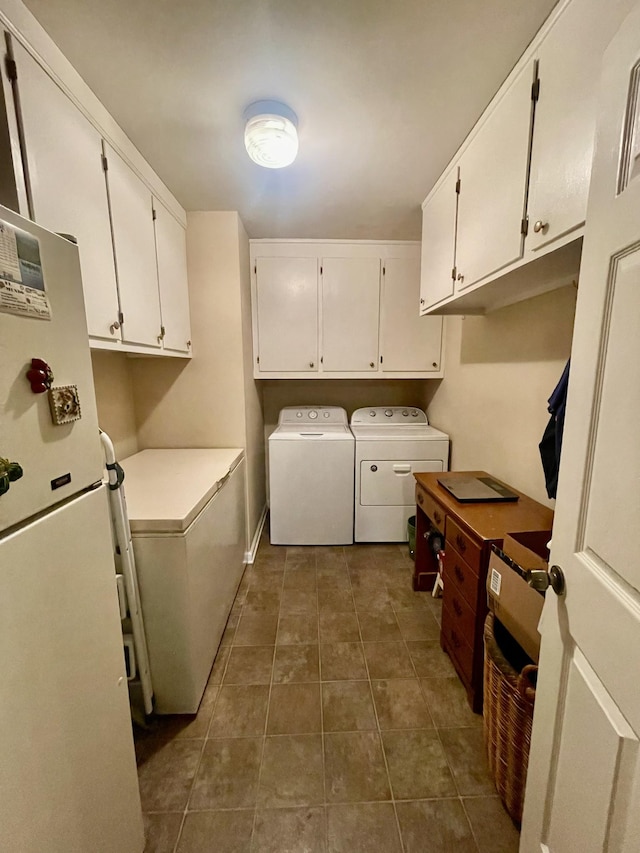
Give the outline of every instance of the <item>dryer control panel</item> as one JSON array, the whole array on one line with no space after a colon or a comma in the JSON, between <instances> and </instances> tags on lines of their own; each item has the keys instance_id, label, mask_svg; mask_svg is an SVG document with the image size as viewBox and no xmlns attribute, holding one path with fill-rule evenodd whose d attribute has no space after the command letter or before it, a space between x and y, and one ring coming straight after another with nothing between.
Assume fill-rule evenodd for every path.
<instances>
[{"instance_id":1,"label":"dryer control panel","mask_svg":"<svg viewBox=\"0 0 640 853\"><path fill-rule=\"evenodd\" d=\"M351 425L359 425L363 426L372 425L383 427L387 425L397 426L401 424L420 425L428 424L428 420L426 414L423 410L413 407L366 407L355 410L351 419Z\"/></svg>"},{"instance_id":2,"label":"dryer control panel","mask_svg":"<svg viewBox=\"0 0 640 853\"><path fill-rule=\"evenodd\" d=\"M348 425L348 417L345 409L337 406L296 406L284 408L280 411L278 425L288 425L310 423L314 424L333 425Z\"/></svg>"}]
</instances>

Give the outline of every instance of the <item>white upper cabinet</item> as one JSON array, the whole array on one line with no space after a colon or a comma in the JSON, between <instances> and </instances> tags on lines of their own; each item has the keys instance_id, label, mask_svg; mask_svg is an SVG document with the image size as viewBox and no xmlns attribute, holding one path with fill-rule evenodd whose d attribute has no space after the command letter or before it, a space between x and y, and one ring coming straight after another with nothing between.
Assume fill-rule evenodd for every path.
<instances>
[{"instance_id":1,"label":"white upper cabinet","mask_svg":"<svg viewBox=\"0 0 640 853\"><path fill-rule=\"evenodd\" d=\"M525 210L532 107L531 88L533 80L533 62L523 68L494 107L459 160L460 184L458 207L456 255L456 291L463 290L521 258L523 251L522 221L525 215Z\"/></svg>"},{"instance_id":2,"label":"white upper cabinet","mask_svg":"<svg viewBox=\"0 0 640 853\"><path fill-rule=\"evenodd\" d=\"M191 336L186 255L186 236L184 228L158 200L154 199L156 248L158 281L160 298L163 349L188 354L191 346Z\"/></svg>"},{"instance_id":3,"label":"white upper cabinet","mask_svg":"<svg viewBox=\"0 0 640 853\"><path fill-rule=\"evenodd\" d=\"M446 177L440 180L423 204L422 312L448 314L483 313L576 281L578 276L584 226L594 140L596 83L604 50L635 0L561 0L444 172L447 177L459 169L461 182L457 210L457 228L450 229L452 203L444 204ZM429 234L442 234L444 256L450 257L451 240L455 241L455 279L452 290L444 278L445 261L440 262L437 247ZM443 272L433 272L437 263Z\"/></svg>"},{"instance_id":4,"label":"white upper cabinet","mask_svg":"<svg viewBox=\"0 0 640 853\"><path fill-rule=\"evenodd\" d=\"M442 317L420 317L417 308L420 286L420 258L411 258L387 258L383 263L381 306L381 329L380 348L381 368L385 373L400 372L421 373L439 371L441 362L442 326Z\"/></svg>"},{"instance_id":5,"label":"white upper cabinet","mask_svg":"<svg viewBox=\"0 0 640 853\"><path fill-rule=\"evenodd\" d=\"M123 160L108 144L104 143L105 155L107 159L107 179L121 310L123 315L122 330L123 342L161 348L161 323L153 214L152 194L147 187Z\"/></svg>"},{"instance_id":6,"label":"white upper cabinet","mask_svg":"<svg viewBox=\"0 0 640 853\"><path fill-rule=\"evenodd\" d=\"M329 372L358 372L377 371L379 355L378 351L380 292L380 258L341 258L323 258L321 263L322 299L322 346L321 351L323 370Z\"/></svg>"},{"instance_id":7,"label":"white upper cabinet","mask_svg":"<svg viewBox=\"0 0 640 853\"><path fill-rule=\"evenodd\" d=\"M457 207L458 167L454 166L441 180L439 185L423 207L421 265L420 306L433 305L453 295L454 288L455 240Z\"/></svg>"},{"instance_id":8,"label":"white upper cabinet","mask_svg":"<svg viewBox=\"0 0 640 853\"><path fill-rule=\"evenodd\" d=\"M78 243L84 291L88 330L91 337L120 340L118 317L119 309L105 180L102 164L102 146L100 134L46 73L21 44L14 42L14 55L16 63L29 178L36 222L51 231L73 235Z\"/></svg>"},{"instance_id":9,"label":"white upper cabinet","mask_svg":"<svg viewBox=\"0 0 640 853\"><path fill-rule=\"evenodd\" d=\"M414 242L388 243L369 241L301 241L251 240L250 245L252 273L252 308L255 378L294 379L304 373L306 378L438 378L443 375L441 362L442 318L419 318L420 270L420 245Z\"/></svg>"},{"instance_id":10,"label":"white upper cabinet","mask_svg":"<svg viewBox=\"0 0 640 853\"><path fill-rule=\"evenodd\" d=\"M254 357L256 361L256 376L271 372L289 371L299 373L313 373L318 371L318 262L316 257L256 257L254 267Z\"/></svg>"},{"instance_id":11,"label":"white upper cabinet","mask_svg":"<svg viewBox=\"0 0 640 853\"><path fill-rule=\"evenodd\" d=\"M575 230L581 227L585 220L594 140L597 87L600 69L600 59L606 46L615 33L622 18L633 6L632 0L607 0L606 9L601 0L573 0L564 10L535 53L539 61L540 93L536 106L531 165L529 200L529 230L526 249L536 252L551 245L573 239Z\"/></svg>"}]
</instances>

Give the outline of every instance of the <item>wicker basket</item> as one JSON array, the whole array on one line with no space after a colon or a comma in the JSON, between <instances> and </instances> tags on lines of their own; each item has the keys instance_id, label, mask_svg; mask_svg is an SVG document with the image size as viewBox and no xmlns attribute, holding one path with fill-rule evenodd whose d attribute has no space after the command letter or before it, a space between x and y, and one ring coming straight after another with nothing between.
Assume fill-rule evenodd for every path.
<instances>
[{"instance_id":1,"label":"wicker basket","mask_svg":"<svg viewBox=\"0 0 640 853\"><path fill-rule=\"evenodd\" d=\"M494 614L488 613L484 629L485 658L484 667L484 732L489 764L497 790L507 811L515 823L521 823L531 735L533 711L535 696L534 680L537 666L527 664L519 673L510 662L496 641Z\"/></svg>"}]
</instances>

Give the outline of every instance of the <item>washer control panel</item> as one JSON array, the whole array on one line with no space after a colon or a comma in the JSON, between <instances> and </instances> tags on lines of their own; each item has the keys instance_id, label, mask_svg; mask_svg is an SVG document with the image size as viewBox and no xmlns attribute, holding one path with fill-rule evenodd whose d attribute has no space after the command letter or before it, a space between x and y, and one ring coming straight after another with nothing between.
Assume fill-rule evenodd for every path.
<instances>
[{"instance_id":1,"label":"washer control panel","mask_svg":"<svg viewBox=\"0 0 640 853\"><path fill-rule=\"evenodd\" d=\"M337 406L302 406L296 407L284 407L280 412L278 421L279 425L286 424L291 424L312 423L320 421L326 425L348 425L348 417L345 409Z\"/></svg>"},{"instance_id":2,"label":"washer control panel","mask_svg":"<svg viewBox=\"0 0 640 853\"><path fill-rule=\"evenodd\" d=\"M412 407L371 407L369 408L362 408L355 410L351 418L351 425L362 425L366 426L377 425L383 426L404 424L411 425L421 424L424 425L429 423L426 414L423 410Z\"/></svg>"}]
</instances>

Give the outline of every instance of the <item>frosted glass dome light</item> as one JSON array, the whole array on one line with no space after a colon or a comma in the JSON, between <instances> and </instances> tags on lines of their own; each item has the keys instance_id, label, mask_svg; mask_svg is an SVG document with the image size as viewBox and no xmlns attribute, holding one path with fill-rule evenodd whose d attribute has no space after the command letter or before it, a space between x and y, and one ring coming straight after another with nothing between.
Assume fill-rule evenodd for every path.
<instances>
[{"instance_id":1,"label":"frosted glass dome light","mask_svg":"<svg viewBox=\"0 0 640 853\"><path fill-rule=\"evenodd\" d=\"M244 135L245 147L251 159L259 165L268 168L282 168L291 164L296 158L298 151L297 118L294 112L284 104L272 101L260 101L250 105L245 112L246 125Z\"/></svg>"}]
</instances>

